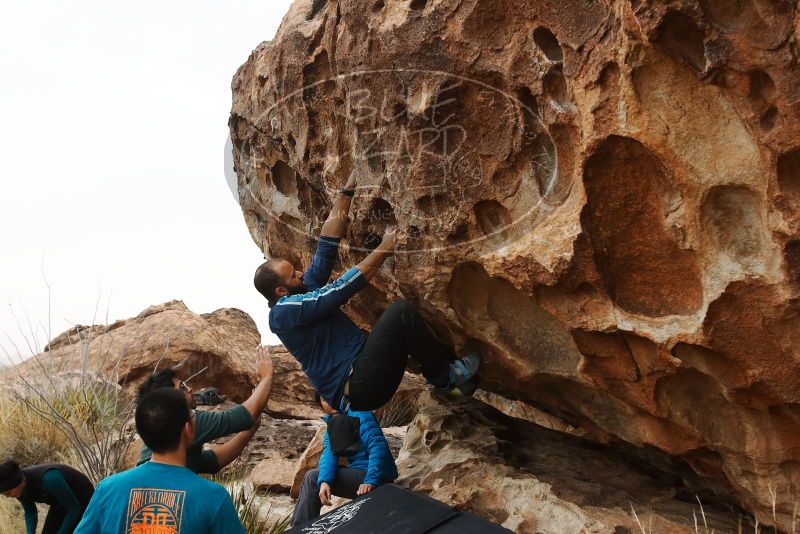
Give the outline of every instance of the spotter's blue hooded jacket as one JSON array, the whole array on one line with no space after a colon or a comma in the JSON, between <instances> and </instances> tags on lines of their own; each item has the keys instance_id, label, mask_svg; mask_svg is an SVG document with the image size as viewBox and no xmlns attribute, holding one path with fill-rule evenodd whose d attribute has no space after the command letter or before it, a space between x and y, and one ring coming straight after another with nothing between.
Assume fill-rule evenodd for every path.
<instances>
[{"instance_id":1,"label":"spotter's blue hooded jacket","mask_svg":"<svg viewBox=\"0 0 800 534\"><path fill-rule=\"evenodd\" d=\"M369 411L352 411L348 408L345 412L347 416L356 417L360 420L360 447L357 453L348 457L349 467L354 469L365 470L366 474L363 483L376 486L388 482L394 481L398 476L397 468L387 441L373 413ZM319 462L318 486L324 481L330 485L335 481L338 459L331 451L328 432L324 436L324 447ZM327 421L330 416L326 416L322 418Z\"/></svg>"}]
</instances>

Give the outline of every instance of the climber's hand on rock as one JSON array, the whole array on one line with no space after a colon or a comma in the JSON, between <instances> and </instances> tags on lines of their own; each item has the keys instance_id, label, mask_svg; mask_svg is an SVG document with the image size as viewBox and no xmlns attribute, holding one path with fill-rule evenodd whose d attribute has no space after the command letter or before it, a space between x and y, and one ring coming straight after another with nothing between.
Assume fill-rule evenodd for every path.
<instances>
[{"instance_id":1,"label":"climber's hand on rock","mask_svg":"<svg viewBox=\"0 0 800 534\"><path fill-rule=\"evenodd\" d=\"M381 248L385 250L393 250L395 246L396 240L397 226L391 226L386 228L381 243Z\"/></svg>"},{"instance_id":2,"label":"climber's hand on rock","mask_svg":"<svg viewBox=\"0 0 800 534\"><path fill-rule=\"evenodd\" d=\"M320 487L319 495L320 499L322 505L327 506L331 506L331 489L328 483L323 482Z\"/></svg>"},{"instance_id":3,"label":"climber's hand on rock","mask_svg":"<svg viewBox=\"0 0 800 534\"><path fill-rule=\"evenodd\" d=\"M357 491L357 495L359 496L364 495L372 491L375 487L374 485L370 484L361 484L358 489Z\"/></svg>"},{"instance_id":4,"label":"climber's hand on rock","mask_svg":"<svg viewBox=\"0 0 800 534\"><path fill-rule=\"evenodd\" d=\"M256 375L262 380L269 377L272 377L274 369L272 358L268 348L263 346L259 346L256 351L257 355L256 368Z\"/></svg>"}]
</instances>

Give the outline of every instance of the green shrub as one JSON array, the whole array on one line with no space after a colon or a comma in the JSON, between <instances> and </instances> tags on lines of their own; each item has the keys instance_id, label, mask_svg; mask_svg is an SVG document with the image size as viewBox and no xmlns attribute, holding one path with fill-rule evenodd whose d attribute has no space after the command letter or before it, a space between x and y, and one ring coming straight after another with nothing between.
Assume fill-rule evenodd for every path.
<instances>
[{"instance_id":1,"label":"green shrub","mask_svg":"<svg viewBox=\"0 0 800 534\"><path fill-rule=\"evenodd\" d=\"M244 484L237 477L236 467L233 467L213 476L207 478L222 485L228 490L243 526L247 534L280 534L289 528L292 515L291 511L276 520L265 520L260 518L273 516L274 508L268 497L259 495L254 492L248 492ZM268 504L266 510L262 513L266 500Z\"/></svg>"}]
</instances>

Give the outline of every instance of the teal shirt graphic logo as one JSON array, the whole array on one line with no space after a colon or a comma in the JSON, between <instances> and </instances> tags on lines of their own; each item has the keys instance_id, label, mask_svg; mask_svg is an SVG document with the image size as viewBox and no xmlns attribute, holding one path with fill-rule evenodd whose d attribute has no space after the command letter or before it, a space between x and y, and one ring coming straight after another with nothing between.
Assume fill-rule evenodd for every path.
<instances>
[{"instance_id":1,"label":"teal shirt graphic logo","mask_svg":"<svg viewBox=\"0 0 800 534\"><path fill-rule=\"evenodd\" d=\"M185 467L157 463L150 461L136 468L116 474L100 482L75 534L245 534L229 493L221 486L198 476Z\"/></svg>"},{"instance_id":2,"label":"teal shirt graphic logo","mask_svg":"<svg viewBox=\"0 0 800 534\"><path fill-rule=\"evenodd\" d=\"M181 530L181 523L186 491L157 489L134 488L130 490L125 533L133 534L179 534Z\"/></svg>"}]
</instances>

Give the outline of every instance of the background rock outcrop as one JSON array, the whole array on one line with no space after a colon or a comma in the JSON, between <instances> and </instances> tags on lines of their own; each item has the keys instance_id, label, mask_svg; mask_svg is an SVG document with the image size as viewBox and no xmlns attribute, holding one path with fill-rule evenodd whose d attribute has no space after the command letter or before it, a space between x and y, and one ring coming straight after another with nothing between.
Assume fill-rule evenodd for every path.
<instances>
[{"instance_id":1,"label":"background rock outcrop","mask_svg":"<svg viewBox=\"0 0 800 534\"><path fill-rule=\"evenodd\" d=\"M773 498L778 522L788 528L800 487L800 160L800 77L798 71L800 16L790 0L734 2L679 0L522 1L518 0L299 0L292 5L274 41L261 44L234 76L230 126L240 201L251 236L267 255L308 264L313 241L338 189L354 171L359 185L341 265L356 263L387 224L399 225L400 250L348 310L366 327L393 298L402 297L417 303L443 338L461 349L480 349L487 357L482 377L486 388L537 406L601 442L623 441L680 456L721 491L729 491L765 522L772 522Z\"/></svg>"},{"instance_id":2,"label":"background rock outcrop","mask_svg":"<svg viewBox=\"0 0 800 534\"><path fill-rule=\"evenodd\" d=\"M66 372L90 372L116 383L131 391L156 371L175 368L183 380L191 378L189 385L196 391L209 386L216 387L233 401L242 401L247 398L257 383L254 367L256 356L255 351L260 343L260 335L254 321L243 311L232 308L220 309L208 314L197 314L191 311L179 300L148 307L134 318L117 321L109 325L77 326L59 335L50 342L42 353L11 369L8 376L21 375L30 378L40 374L49 376Z\"/></svg>"}]
</instances>

